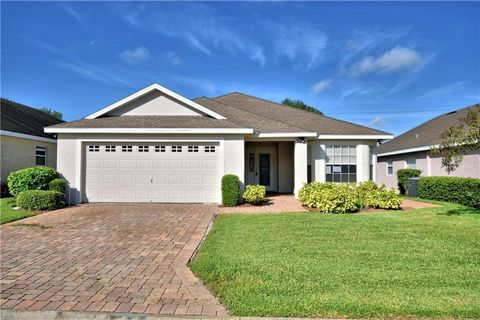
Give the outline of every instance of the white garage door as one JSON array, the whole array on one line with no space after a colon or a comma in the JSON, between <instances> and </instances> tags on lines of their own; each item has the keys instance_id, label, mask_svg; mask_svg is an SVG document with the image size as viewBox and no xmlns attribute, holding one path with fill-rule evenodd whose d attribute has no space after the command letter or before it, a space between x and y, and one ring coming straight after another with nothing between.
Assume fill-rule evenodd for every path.
<instances>
[{"instance_id":1,"label":"white garage door","mask_svg":"<svg viewBox=\"0 0 480 320\"><path fill-rule=\"evenodd\" d=\"M168 144L154 143L106 144L93 143L85 145L86 161L85 194L87 202L217 202L220 190L219 163L219 149L218 144L192 143L174 143Z\"/></svg>"}]
</instances>

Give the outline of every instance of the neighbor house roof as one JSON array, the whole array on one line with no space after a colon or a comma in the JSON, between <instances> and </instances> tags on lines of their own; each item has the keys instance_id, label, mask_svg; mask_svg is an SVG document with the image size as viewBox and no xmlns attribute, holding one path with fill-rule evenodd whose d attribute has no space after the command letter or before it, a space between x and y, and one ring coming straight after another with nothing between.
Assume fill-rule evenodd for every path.
<instances>
[{"instance_id":1,"label":"neighbor house roof","mask_svg":"<svg viewBox=\"0 0 480 320\"><path fill-rule=\"evenodd\" d=\"M378 155L384 155L404 153L427 150L434 146L441 144L441 134L451 126L459 126L461 123L461 119L465 118L469 111L479 107L480 104L476 104L471 106L460 109L441 115L426 122L400 135L394 139L387 142L377 148Z\"/></svg>"},{"instance_id":2,"label":"neighbor house roof","mask_svg":"<svg viewBox=\"0 0 480 320\"><path fill-rule=\"evenodd\" d=\"M2 98L1 103L0 115L1 121L1 130L46 138L53 138L53 135L44 132L44 127L64 122L64 121L54 117L43 111L18 103Z\"/></svg>"},{"instance_id":3,"label":"neighbor house roof","mask_svg":"<svg viewBox=\"0 0 480 320\"><path fill-rule=\"evenodd\" d=\"M310 131L319 133L320 136L325 135L390 135L389 133L329 117L281 104L276 103L241 93L236 92L214 98L214 100L261 117L265 119L270 119L293 128L299 128L303 131Z\"/></svg>"}]
</instances>

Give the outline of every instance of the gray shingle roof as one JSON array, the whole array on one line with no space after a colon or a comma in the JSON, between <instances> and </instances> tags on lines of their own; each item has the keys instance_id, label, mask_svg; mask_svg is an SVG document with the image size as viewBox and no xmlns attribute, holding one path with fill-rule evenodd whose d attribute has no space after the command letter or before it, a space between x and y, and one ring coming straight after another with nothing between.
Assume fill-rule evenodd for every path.
<instances>
[{"instance_id":1,"label":"gray shingle roof","mask_svg":"<svg viewBox=\"0 0 480 320\"><path fill-rule=\"evenodd\" d=\"M53 138L52 134L44 133L44 127L64 122L62 120L58 119L40 110L2 98L0 106L1 130L9 131L31 135L47 138Z\"/></svg>"},{"instance_id":2,"label":"gray shingle roof","mask_svg":"<svg viewBox=\"0 0 480 320\"><path fill-rule=\"evenodd\" d=\"M85 119L59 124L51 127L56 128L240 128L242 127L227 120L223 120L199 116L117 116L115 117L107 117L92 119Z\"/></svg>"},{"instance_id":3,"label":"gray shingle roof","mask_svg":"<svg viewBox=\"0 0 480 320\"><path fill-rule=\"evenodd\" d=\"M431 146L440 144L441 140L440 137L443 132L451 126L457 126L461 124L460 119L465 118L469 110L472 110L480 106L480 104L476 104L471 106L454 111L441 115L426 122L402 134L388 142L378 147L377 151L380 154L418 147Z\"/></svg>"},{"instance_id":4,"label":"gray shingle roof","mask_svg":"<svg viewBox=\"0 0 480 320\"><path fill-rule=\"evenodd\" d=\"M318 114L302 110L292 107L247 95L242 93L231 93L212 99L214 100L254 114L261 117L279 122L292 127L300 128L301 131L306 131L317 132L322 135L384 135L389 133L359 125ZM230 119L234 121L237 119Z\"/></svg>"}]
</instances>

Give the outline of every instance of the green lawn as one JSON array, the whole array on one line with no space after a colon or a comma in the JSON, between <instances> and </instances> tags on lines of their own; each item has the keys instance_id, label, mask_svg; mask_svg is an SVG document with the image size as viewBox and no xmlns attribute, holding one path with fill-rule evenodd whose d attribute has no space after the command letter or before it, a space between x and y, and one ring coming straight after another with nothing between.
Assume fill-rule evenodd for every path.
<instances>
[{"instance_id":1,"label":"green lawn","mask_svg":"<svg viewBox=\"0 0 480 320\"><path fill-rule=\"evenodd\" d=\"M20 209L14 210L13 208L16 204L15 199L13 198L1 198L0 201L0 224L2 224L28 217L33 216L33 213L29 211Z\"/></svg>"},{"instance_id":2,"label":"green lawn","mask_svg":"<svg viewBox=\"0 0 480 320\"><path fill-rule=\"evenodd\" d=\"M218 216L210 233L190 267L230 311L233 315L250 316L366 317L411 317L480 318L480 211L452 204L440 208L339 215L311 213L288 213L255 215L235 214Z\"/></svg>"}]
</instances>

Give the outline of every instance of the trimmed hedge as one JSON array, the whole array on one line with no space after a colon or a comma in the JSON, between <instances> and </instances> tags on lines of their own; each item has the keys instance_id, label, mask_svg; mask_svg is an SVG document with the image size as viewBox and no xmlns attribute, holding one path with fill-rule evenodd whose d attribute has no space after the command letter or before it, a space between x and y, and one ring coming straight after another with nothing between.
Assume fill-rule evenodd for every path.
<instances>
[{"instance_id":1,"label":"trimmed hedge","mask_svg":"<svg viewBox=\"0 0 480 320\"><path fill-rule=\"evenodd\" d=\"M408 179L414 177L418 177L421 175L422 171L418 169L399 169L397 172L397 176L399 191L402 194L406 194L406 192L408 184Z\"/></svg>"},{"instance_id":2,"label":"trimmed hedge","mask_svg":"<svg viewBox=\"0 0 480 320\"><path fill-rule=\"evenodd\" d=\"M49 182L48 186L48 190L55 191L59 192L65 195L67 186L66 181L62 179L58 178Z\"/></svg>"},{"instance_id":3,"label":"trimmed hedge","mask_svg":"<svg viewBox=\"0 0 480 320\"><path fill-rule=\"evenodd\" d=\"M19 193L16 198L17 206L18 206L24 209L33 210L53 210L61 208L65 206L64 199L64 194L56 191L46 190L27 190Z\"/></svg>"},{"instance_id":4,"label":"trimmed hedge","mask_svg":"<svg viewBox=\"0 0 480 320\"><path fill-rule=\"evenodd\" d=\"M341 183L343 184L313 182L304 186L299 193L299 199L302 204L311 208L316 208L325 213L350 213L357 212L366 207L391 210L392 209L399 209L402 201L399 195L396 194L394 189L388 190L383 185L380 187L371 181L355 184L351 184Z\"/></svg>"},{"instance_id":5,"label":"trimmed hedge","mask_svg":"<svg viewBox=\"0 0 480 320\"><path fill-rule=\"evenodd\" d=\"M31 190L46 190L48 187L48 183L54 179L58 178L58 173L55 169L48 167L32 167L13 172L8 176L7 181L8 188L11 195L16 196L22 191Z\"/></svg>"},{"instance_id":6,"label":"trimmed hedge","mask_svg":"<svg viewBox=\"0 0 480 320\"><path fill-rule=\"evenodd\" d=\"M237 175L227 174L222 177L221 185L222 197L222 205L228 207L233 207L237 205L240 197L240 181Z\"/></svg>"},{"instance_id":7,"label":"trimmed hedge","mask_svg":"<svg viewBox=\"0 0 480 320\"><path fill-rule=\"evenodd\" d=\"M421 177L419 181L418 190L418 194L420 198L457 203L476 208L480 208L480 179L455 177Z\"/></svg>"},{"instance_id":8,"label":"trimmed hedge","mask_svg":"<svg viewBox=\"0 0 480 320\"><path fill-rule=\"evenodd\" d=\"M243 198L244 198L246 202L257 205L262 203L264 200L266 193L266 187L262 185L247 185L245 190L243 194Z\"/></svg>"}]
</instances>

